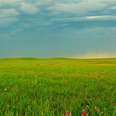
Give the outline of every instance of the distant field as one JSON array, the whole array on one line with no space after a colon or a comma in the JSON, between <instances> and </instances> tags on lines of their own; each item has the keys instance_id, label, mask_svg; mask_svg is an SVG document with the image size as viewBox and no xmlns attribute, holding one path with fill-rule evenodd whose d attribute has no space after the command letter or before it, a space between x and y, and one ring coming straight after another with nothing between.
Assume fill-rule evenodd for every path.
<instances>
[{"instance_id":1,"label":"distant field","mask_svg":"<svg viewBox=\"0 0 116 116\"><path fill-rule=\"evenodd\" d=\"M81 111L84 109L88 114L88 116L116 116L116 59L67 59L63 58L43 59L24 58L20 59L0 59L0 116L65 116L66 111L70 111L70 116L81 116ZM89 108L86 107L88 104Z\"/></svg>"}]
</instances>

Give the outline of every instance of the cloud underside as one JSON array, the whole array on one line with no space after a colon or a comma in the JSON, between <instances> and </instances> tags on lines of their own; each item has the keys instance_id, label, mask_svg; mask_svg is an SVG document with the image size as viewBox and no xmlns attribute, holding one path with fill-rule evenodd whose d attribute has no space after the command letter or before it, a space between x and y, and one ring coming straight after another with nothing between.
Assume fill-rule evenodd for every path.
<instances>
[{"instance_id":1,"label":"cloud underside","mask_svg":"<svg viewBox=\"0 0 116 116\"><path fill-rule=\"evenodd\" d=\"M31 0L0 0L0 26L4 26L11 25L14 23L19 22L24 18L28 23L29 18L23 17L25 15L29 15L30 17L37 16L41 16L41 20L40 17L36 18L38 24L46 26L45 25L45 24L50 25L59 24L59 22L62 26L62 23L66 23L70 24L72 23L87 22L92 22L92 25L94 21L102 22L102 21L106 22L106 21L110 23L110 21L111 21L115 22L116 18L116 16L113 14L109 14L106 12L115 11L116 9L116 1L114 0L88 0L84 1L78 0L80 1L73 0L69 1L71 0L38 0L33 1ZM93 12L98 12L94 14L93 13ZM30 21L34 22L34 20L32 20Z\"/></svg>"}]
</instances>

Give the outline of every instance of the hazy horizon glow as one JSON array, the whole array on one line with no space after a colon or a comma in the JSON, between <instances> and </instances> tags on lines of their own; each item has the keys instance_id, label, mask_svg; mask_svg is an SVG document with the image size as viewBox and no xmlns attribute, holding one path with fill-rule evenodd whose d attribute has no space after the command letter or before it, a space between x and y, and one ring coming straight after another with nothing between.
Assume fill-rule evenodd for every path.
<instances>
[{"instance_id":1,"label":"hazy horizon glow","mask_svg":"<svg viewBox=\"0 0 116 116\"><path fill-rule=\"evenodd\" d=\"M34 0L36 1L30 0L0 0L0 57L38 57L42 58L55 57L66 57L97 58L116 57L116 44L115 46L116 40L116 0L85 0L87 1L81 0Z\"/></svg>"}]
</instances>

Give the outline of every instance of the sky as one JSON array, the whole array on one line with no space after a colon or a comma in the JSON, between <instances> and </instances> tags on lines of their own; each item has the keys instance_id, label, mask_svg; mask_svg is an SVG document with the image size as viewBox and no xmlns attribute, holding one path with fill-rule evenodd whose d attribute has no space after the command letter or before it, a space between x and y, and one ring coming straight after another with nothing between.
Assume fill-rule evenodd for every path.
<instances>
[{"instance_id":1,"label":"sky","mask_svg":"<svg viewBox=\"0 0 116 116\"><path fill-rule=\"evenodd\" d=\"M38 57L42 58L55 57L62 57L85 58L95 58L116 57L116 0L0 0L0 58L9 57Z\"/></svg>"}]
</instances>

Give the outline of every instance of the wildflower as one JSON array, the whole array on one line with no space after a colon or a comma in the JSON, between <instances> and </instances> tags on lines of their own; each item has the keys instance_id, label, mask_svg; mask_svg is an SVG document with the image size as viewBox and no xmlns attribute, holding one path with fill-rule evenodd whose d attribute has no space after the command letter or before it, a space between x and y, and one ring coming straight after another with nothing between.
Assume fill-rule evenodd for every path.
<instances>
[{"instance_id":1,"label":"wildflower","mask_svg":"<svg viewBox=\"0 0 116 116\"><path fill-rule=\"evenodd\" d=\"M85 116L86 113L85 110L82 110L82 116Z\"/></svg>"},{"instance_id":2,"label":"wildflower","mask_svg":"<svg viewBox=\"0 0 116 116\"><path fill-rule=\"evenodd\" d=\"M89 108L89 105L86 105L87 108Z\"/></svg>"},{"instance_id":3,"label":"wildflower","mask_svg":"<svg viewBox=\"0 0 116 116\"><path fill-rule=\"evenodd\" d=\"M102 114L104 114L103 110L101 113Z\"/></svg>"},{"instance_id":4,"label":"wildflower","mask_svg":"<svg viewBox=\"0 0 116 116\"><path fill-rule=\"evenodd\" d=\"M66 116L69 116L69 112L66 112Z\"/></svg>"},{"instance_id":5,"label":"wildflower","mask_svg":"<svg viewBox=\"0 0 116 116\"><path fill-rule=\"evenodd\" d=\"M7 88L5 88L4 91L7 91Z\"/></svg>"},{"instance_id":6,"label":"wildflower","mask_svg":"<svg viewBox=\"0 0 116 116\"><path fill-rule=\"evenodd\" d=\"M96 110L97 108L95 105L94 109Z\"/></svg>"},{"instance_id":7,"label":"wildflower","mask_svg":"<svg viewBox=\"0 0 116 116\"><path fill-rule=\"evenodd\" d=\"M87 116L88 116L87 112L86 115Z\"/></svg>"},{"instance_id":8,"label":"wildflower","mask_svg":"<svg viewBox=\"0 0 116 116\"><path fill-rule=\"evenodd\" d=\"M98 112L96 113L99 113L99 109L95 110Z\"/></svg>"}]
</instances>

